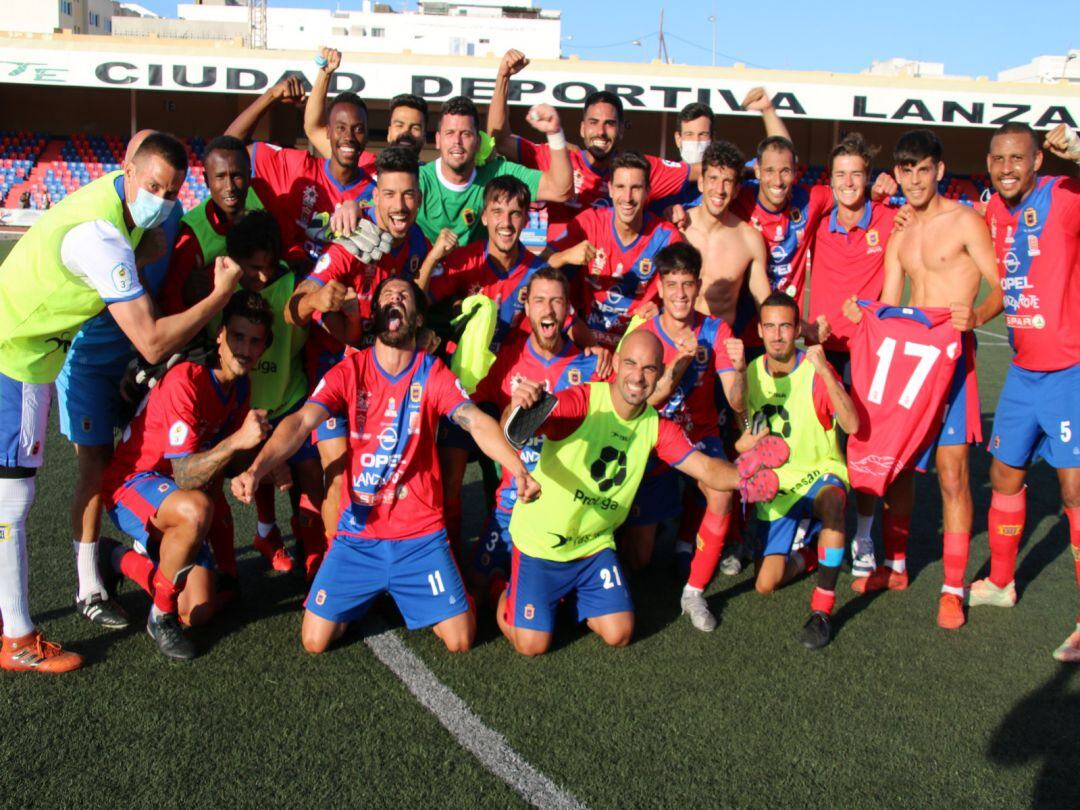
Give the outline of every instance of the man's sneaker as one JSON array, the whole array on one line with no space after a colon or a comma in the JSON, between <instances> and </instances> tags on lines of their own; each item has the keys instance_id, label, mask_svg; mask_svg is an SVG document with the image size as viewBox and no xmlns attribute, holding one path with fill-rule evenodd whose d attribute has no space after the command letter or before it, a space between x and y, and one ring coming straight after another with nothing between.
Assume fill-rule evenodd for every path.
<instances>
[{"instance_id":1,"label":"man's sneaker","mask_svg":"<svg viewBox=\"0 0 1080 810\"><path fill-rule=\"evenodd\" d=\"M121 605L116 601L97 592L82 600L76 598L75 602L78 613L96 625L110 629L123 629L128 627L130 623L128 615Z\"/></svg>"},{"instance_id":2,"label":"man's sneaker","mask_svg":"<svg viewBox=\"0 0 1080 810\"><path fill-rule=\"evenodd\" d=\"M966 621L963 609L962 600L960 596L950 593L942 593L939 600L939 607L937 621L938 626L944 629L958 629L964 625Z\"/></svg>"},{"instance_id":3,"label":"man's sneaker","mask_svg":"<svg viewBox=\"0 0 1080 810\"><path fill-rule=\"evenodd\" d=\"M886 566L879 566L866 577L854 579L851 584L852 590L858 593L866 593L887 590L905 590L909 583L907 571L897 572Z\"/></svg>"},{"instance_id":4,"label":"man's sneaker","mask_svg":"<svg viewBox=\"0 0 1080 810\"><path fill-rule=\"evenodd\" d=\"M851 575L858 578L868 577L873 573L877 566L872 538L856 538L852 540L851 548L852 566Z\"/></svg>"},{"instance_id":5,"label":"man's sneaker","mask_svg":"<svg viewBox=\"0 0 1080 810\"><path fill-rule=\"evenodd\" d=\"M275 526L268 536L264 538L256 533L253 540L253 545L257 551L264 556L270 564L273 570L284 573L292 572L294 566L294 562L285 549L280 530Z\"/></svg>"},{"instance_id":6,"label":"man's sneaker","mask_svg":"<svg viewBox=\"0 0 1080 810\"><path fill-rule=\"evenodd\" d=\"M727 576L737 576L743 569L743 557L744 549L742 541L733 541L724 548L724 553L719 565L720 572Z\"/></svg>"},{"instance_id":7,"label":"man's sneaker","mask_svg":"<svg viewBox=\"0 0 1080 810\"><path fill-rule=\"evenodd\" d=\"M55 674L67 672L81 667L84 662L81 656L75 653L63 650L60 645L47 641L39 631L35 630L28 635L18 638L3 637L0 653L0 668L11 671L32 671Z\"/></svg>"},{"instance_id":8,"label":"man's sneaker","mask_svg":"<svg viewBox=\"0 0 1080 810\"><path fill-rule=\"evenodd\" d=\"M704 632L712 632L717 626L716 619L709 610L702 592L695 589L684 589L680 601L682 613L688 615L692 624L695 628Z\"/></svg>"},{"instance_id":9,"label":"man's sneaker","mask_svg":"<svg viewBox=\"0 0 1080 810\"><path fill-rule=\"evenodd\" d=\"M171 613L163 614L156 620L152 609L147 622L147 632L156 642L160 651L167 657L176 660L189 660L195 658L197 654L195 646L184 634L177 614Z\"/></svg>"},{"instance_id":10,"label":"man's sneaker","mask_svg":"<svg viewBox=\"0 0 1080 810\"><path fill-rule=\"evenodd\" d=\"M1060 662L1067 663L1080 663L1080 623L1078 623L1074 632L1068 637L1064 643L1057 648L1053 654L1054 659Z\"/></svg>"},{"instance_id":11,"label":"man's sneaker","mask_svg":"<svg viewBox=\"0 0 1080 810\"><path fill-rule=\"evenodd\" d=\"M1003 587L999 587L988 578L971 582L968 598L968 607L983 606L990 606L1010 608L1016 605L1017 597L1014 581Z\"/></svg>"},{"instance_id":12,"label":"man's sneaker","mask_svg":"<svg viewBox=\"0 0 1080 810\"><path fill-rule=\"evenodd\" d=\"M831 641L832 633L830 618L828 614L820 611L813 611L798 636L799 642L808 649L816 650L825 646Z\"/></svg>"},{"instance_id":13,"label":"man's sneaker","mask_svg":"<svg viewBox=\"0 0 1080 810\"><path fill-rule=\"evenodd\" d=\"M740 478L745 479L749 478L762 469L773 469L786 463L790 454L790 449L783 439L774 435L767 435L757 442L754 447L738 456L736 464Z\"/></svg>"},{"instance_id":14,"label":"man's sneaker","mask_svg":"<svg viewBox=\"0 0 1080 810\"><path fill-rule=\"evenodd\" d=\"M775 471L771 469L762 469L755 473L751 477L740 479L740 493L745 504L771 501L777 494L779 490L779 482Z\"/></svg>"}]
</instances>

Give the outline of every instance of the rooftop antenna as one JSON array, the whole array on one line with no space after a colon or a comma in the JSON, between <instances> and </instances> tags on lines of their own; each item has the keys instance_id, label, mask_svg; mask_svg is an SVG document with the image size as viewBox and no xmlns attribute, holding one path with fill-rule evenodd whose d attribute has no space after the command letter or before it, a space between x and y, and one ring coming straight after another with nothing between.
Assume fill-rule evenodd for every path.
<instances>
[{"instance_id":1,"label":"rooftop antenna","mask_svg":"<svg viewBox=\"0 0 1080 810\"><path fill-rule=\"evenodd\" d=\"M265 49L267 45L267 0L248 0L249 43L249 47L253 49Z\"/></svg>"}]
</instances>

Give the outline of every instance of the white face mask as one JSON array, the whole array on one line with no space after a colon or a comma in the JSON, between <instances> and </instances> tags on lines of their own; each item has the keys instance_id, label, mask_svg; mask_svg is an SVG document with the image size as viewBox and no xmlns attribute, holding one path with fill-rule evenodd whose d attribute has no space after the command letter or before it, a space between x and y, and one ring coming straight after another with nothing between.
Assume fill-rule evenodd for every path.
<instances>
[{"instance_id":1,"label":"white face mask","mask_svg":"<svg viewBox=\"0 0 1080 810\"><path fill-rule=\"evenodd\" d=\"M705 151L711 142L710 140L698 141L691 141L683 140L681 144L680 151L681 157L684 162L691 164L699 163L702 159Z\"/></svg>"}]
</instances>

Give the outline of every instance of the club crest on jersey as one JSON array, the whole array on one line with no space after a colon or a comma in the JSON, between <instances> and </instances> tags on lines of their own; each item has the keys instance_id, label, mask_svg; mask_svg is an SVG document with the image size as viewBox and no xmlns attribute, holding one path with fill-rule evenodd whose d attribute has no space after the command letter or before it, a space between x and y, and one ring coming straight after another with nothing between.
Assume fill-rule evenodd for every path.
<instances>
[{"instance_id":1,"label":"club crest on jersey","mask_svg":"<svg viewBox=\"0 0 1080 810\"><path fill-rule=\"evenodd\" d=\"M797 224L801 221L803 217L801 209L797 207L792 207L789 212L789 217L792 224Z\"/></svg>"},{"instance_id":2,"label":"club crest on jersey","mask_svg":"<svg viewBox=\"0 0 1080 810\"><path fill-rule=\"evenodd\" d=\"M160 484L157 488L158 492L162 494L166 493L169 489L169 484L164 482Z\"/></svg>"},{"instance_id":3,"label":"club crest on jersey","mask_svg":"<svg viewBox=\"0 0 1080 810\"><path fill-rule=\"evenodd\" d=\"M476 214L474 210L470 208L465 208L462 212L462 219L467 226L471 228L476 223Z\"/></svg>"},{"instance_id":4,"label":"club crest on jersey","mask_svg":"<svg viewBox=\"0 0 1080 810\"><path fill-rule=\"evenodd\" d=\"M1025 225L1030 228L1036 227L1038 220L1038 215L1036 209L1033 207L1029 207L1024 210L1023 217Z\"/></svg>"},{"instance_id":5,"label":"club crest on jersey","mask_svg":"<svg viewBox=\"0 0 1080 810\"><path fill-rule=\"evenodd\" d=\"M122 293L128 292L131 289L134 275L130 269L122 264L118 264L112 269L111 278L114 287L117 292Z\"/></svg>"},{"instance_id":6,"label":"club crest on jersey","mask_svg":"<svg viewBox=\"0 0 1080 810\"><path fill-rule=\"evenodd\" d=\"M415 275L420 265L420 257L415 255L410 258L409 263L409 269L411 274Z\"/></svg>"},{"instance_id":7,"label":"club crest on jersey","mask_svg":"<svg viewBox=\"0 0 1080 810\"><path fill-rule=\"evenodd\" d=\"M419 382L415 382L410 386L409 393L410 402L417 402L421 401L423 385Z\"/></svg>"},{"instance_id":8,"label":"club crest on jersey","mask_svg":"<svg viewBox=\"0 0 1080 810\"><path fill-rule=\"evenodd\" d=\"M89 417L84 417L82 420L82 428L84 432L90 432L92 429L92 419Z\"/></svg>"},{"instance_id":9,"label":"club crest on jersey","mask_svg":"<svg viewBox=\"0 0 1080 810\"><path fill-rule=\"evenodd\" d=\"M168 438L170 446L179 447L183 445L187 438L190 431L188 425L181 420L178 420L172 424L169 430Z\"/></svg>"},{"instance_id":10,"label":"club crest on jersey","mask_svg":"<svg viewBox=\"0 0 1080 810\"><path fill-rule=\"evenodd\" d=\"M533 620L535 613L535 608L533 604L530 603L525 606L523 613L525 619L529 621Z\"/></svg>"},{"instance_id":11,"label":"club crest on jersey","mask_svg":"<svg viewBox=\"0 0 1080 810\"><path fill-rule=\"evenodd\" d=\"M1033 234L1029 234L1027 240L1028 246L1027 250L1028 256L1039 256L1041 253L1037 236Z\"/></svg>"},{"instance_id":12,"label":"club crest on jersey","mask_svg":"<svg viewBox=\"0 0 1080 810\"><path fill-rule=\"evenodd\" d=\"M865 239L868 246L873 247L877 246L881 240L878 232L875 228L867 230Z\"/></svg>"},{"instance_id":13,"label":"club crest on jersey","mask_svg":"<svg viewBox=\"0 0 1080 810\"><path fill-rule=\"evenodd\" d=\"M708 360L708 347L704 345L700 345L696 348L695 357L697 364L705 364Z\"/></svg>"},{"instance_id":14,"label":"club crest on jersey","mask_svg":"<svg viewBox=\"0 0 1080 810\"><path fill-rule=\"evenodd\" d=\"M315 603L320 606L324 604L326 600L326 593L324 589L320 589L317 593L315 599Z\"/></svg>"},{"instance_id":15,"label":"club crest on jersey","mask_svg":"<svg viewBox=\"0 0 1080 810\"><path fill-rule=\"evenodd\" d=\"M645 258L639 262L640 275L644 277L650 276L653 268L653 263L651 259Z\"/></svg>"},{"instance_id":16,"label":"club crest on jersey","mask_svg":"<svg viewBox=\"0 0 1080 810\"><path fill-rule=\"evenodd\" d=\"M575 386L579 385L581 381L581 374L579 369L573 368L568 370L567 378L570 385Z\"/></svg>"},{"instance_id":17,"label":"club crest on jersey","mask_svg":"<svg viewBox=\"0 0 1080 810\"><path fill-rule=\"evenodd\" d=\"M319 258L315 266L314 271L315 274L320 274L328 268L330 264L330 257L328 253L324 253Z\"/></svg>"}]
</instances>

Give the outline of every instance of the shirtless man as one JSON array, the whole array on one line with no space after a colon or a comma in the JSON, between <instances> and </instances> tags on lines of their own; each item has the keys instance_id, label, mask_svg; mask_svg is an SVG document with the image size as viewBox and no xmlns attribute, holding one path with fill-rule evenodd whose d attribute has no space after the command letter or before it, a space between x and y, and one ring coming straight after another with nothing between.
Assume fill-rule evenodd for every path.
<instances>
[{"instance_id":1,"label":"shirtless man","mask_svg":"<svg viewBox=\"0 0 1080 810\"><path fill-rule=\"evenodd\" d=\"M929 446L915 469L926 470L933 450L943 503L944 538L943 543L944 583L939 603L938 626L954 630L966 623L963 610L964 582L972 523L973 504L969 481L968 441L981 441L974 370L974 329L1002 311L1002 293L999 285L993 245L985 223L972 208L937 196L937 185L945 173L940 140L928 128L906 132L898 141L894 152L895 176L912 210L909 225L893 234L886 248L883 303L900 305L906 276L911 281L910 307L946 307L951 310L953 327L965 334L963 356L951 386L939 438ZM896 561L853 583L855 591L868 591L907 587L904 553ZM913 476L909 470L894 482L889 495L897 514L910 515L913 502ZM983 279L990 285L991 292L979 306L974 305ZM975 417L971 424L966 418L969 412Z\"/></svg>"},{"instance_id":2,"label":"shirtless man","mask_svg":"<svg viewBox=\"0 0 1080 810\"><path fill-rule=\"evenodd\" d=\"M701 291L696 302L696 309L704 315L721 318L738 334L745 324L736 324L739 299L749 270L749 288L754 300L759 303L771 293L766 267L767 258L763 238L753 227L730 211L730 205L739 195L740 179L745 160L737 148L729 141L717 141L707 146L701 162L702 170L698 184L702 194L702 204L688 211L689 223L683 235L702 255Z\"/></svg>"}]
</instances>

